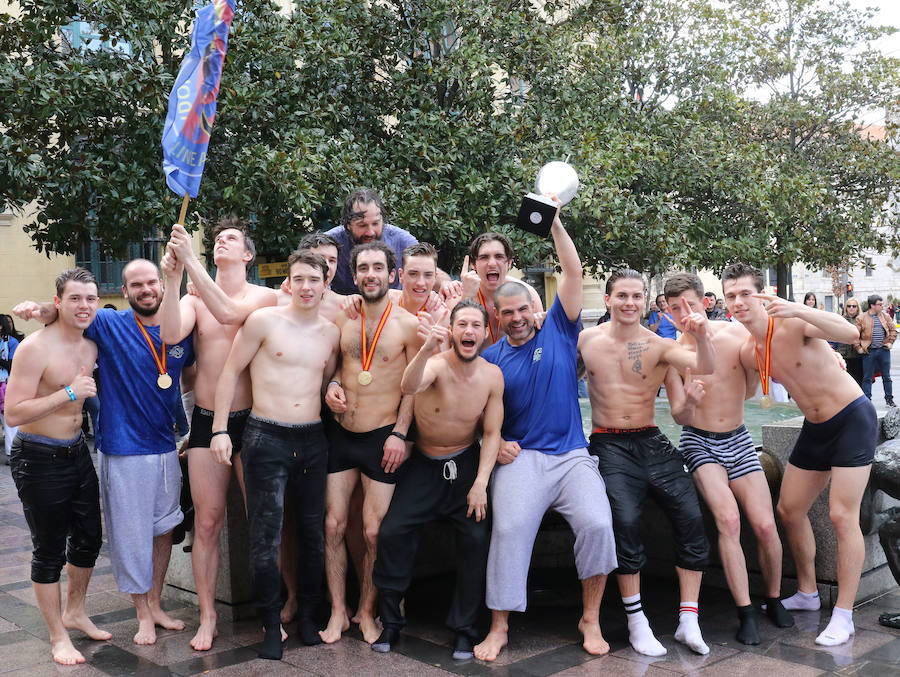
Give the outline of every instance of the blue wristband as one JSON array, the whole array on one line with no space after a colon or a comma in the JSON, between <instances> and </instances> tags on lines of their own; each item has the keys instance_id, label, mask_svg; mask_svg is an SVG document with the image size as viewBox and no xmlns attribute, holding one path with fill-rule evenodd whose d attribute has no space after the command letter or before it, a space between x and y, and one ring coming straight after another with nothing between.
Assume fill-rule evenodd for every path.
<instances>
[{"instance_id":1,"label":"blue wristband","mask_svg":"<svg viewBox=\"0 0 900 677\"><path fill-rule=\"evenodd\" d=\"M71 402L72 401L76 401L76 396L74 391L73 390L70 386L66 386L64 389L68 396Z\"/></svg>"}]
</instances>

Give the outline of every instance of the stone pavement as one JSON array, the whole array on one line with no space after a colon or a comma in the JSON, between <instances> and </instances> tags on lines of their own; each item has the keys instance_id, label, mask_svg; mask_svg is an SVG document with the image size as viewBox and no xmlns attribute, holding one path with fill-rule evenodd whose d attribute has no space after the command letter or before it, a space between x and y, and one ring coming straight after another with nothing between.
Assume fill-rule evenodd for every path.
<instances>
[{"instance_id":1,"label":"stone pavement","mask_svg":"<svg viewBox=\"0 0 900 677\"><path fill-rule=\"evenodd\" d=\"M188 643L198 623L197 609L167 597L164 607L187 624L185 632L160 631L156 646L139 647L131 641L137 625L129 596L116 591L105 544L90 585L86 605L93 622L114 634L109 642L92 642L73 632L75 643L89 661L78 667L56 666L50 658L48 638L30 583L30 537L7 465L0 466L0 673L26 676L65 675L135 675L146 676L210 674L215 676L346 675L494 675L506 677L553 675L606 675L660 677L687 675L735 677L740 675L809 676L831 674L882 677L900 674L900 633L877 625L878 614L900 610L900 589L858 607L855 613L856 635L849 644L830 649L815 646L814 638L828 621L828 611L796 613L797 627L780 631L764 619L760 619L761 645L746 648L732 639L736 628L735 612L727 592L709 586L701 592L700 623L712 652L698 657L674 640L678 603L675 579L645 579L643 601L651 623L669 653L666 657L653 659L638 655L629 647L622 604L611 585L600 614L604 633L611 646L610 655L596 659L581 649L576 626L580 611L580 590L572 570L533 571L530 582L530 608L526 614L513 614L509 646L492 666L476 661L456 664L449 656L450 632L442 626L443 612L448 606L453 580L443 577L416 581L406 601L410 624L393 654L372 653L355 628L336 646L304 647L289 638L282 663L257 659L254 645L261 640L261 629L255 620L219 623L219 635L211 652L193 652Z\"/></svg>"}]
</instances>

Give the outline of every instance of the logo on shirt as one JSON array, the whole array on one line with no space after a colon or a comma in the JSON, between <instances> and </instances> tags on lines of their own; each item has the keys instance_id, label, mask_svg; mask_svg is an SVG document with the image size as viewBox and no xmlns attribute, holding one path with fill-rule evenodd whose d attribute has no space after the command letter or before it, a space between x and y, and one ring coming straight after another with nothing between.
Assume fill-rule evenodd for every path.
<instances>
[{"instance_id":1,"label":"logo on shirt","mask_svg":"<svg viewBox=\"0 0 900 677\"><path fill-rule=\"evenodd\" d=\"M168 352L168 355L175 359L181 359L184 355L184 347L177 345L171 347Z\"/></svg>"},{"instance_id":2,"label":"logo on shirt","mask_svg":"<svg viewBox=\"0 0 900 677\"><path fill-rule=\"evenodd\" d=\"M542 347L537 347L533 353L532 360L534 362L538 362L541 360L542 356Z\"/></svg>"}]
</instances>

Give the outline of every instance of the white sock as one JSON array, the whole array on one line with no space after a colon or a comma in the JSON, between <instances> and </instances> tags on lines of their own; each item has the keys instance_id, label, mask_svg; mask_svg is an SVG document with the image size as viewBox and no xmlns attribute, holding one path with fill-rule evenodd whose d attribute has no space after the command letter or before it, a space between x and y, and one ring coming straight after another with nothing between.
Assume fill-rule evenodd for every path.
<instances>
[{"instance_id":1,"label":"white sock","mask_svg":"<svg viewBox=\"0 0 900 677\"><path fill-rule=\"evenodd\" d=\"M698 654L705 655L709 653L709 648L703 640L698 620L698 606L697 602L683 602L680 604L679 617L679 624L675 634L675 639L680 642L686 645Z\"/></svg>"},{"instance_id":2,"label":"white sock","mask_svg":"<svg viewBox=\"0 0 900 677\"><path fill-rule=\"evenodd\" d=\"M622 601L625 608L629 631L629 641L635 651L641 654L649 656L661 656L666 654L666 649L654 636L642 608L639 594L628 597L623 597Z\"/></svg>"},{"instance_id":3,"label":"white sock","mask_svg":"<svg viewBox=\"0 0 900 677\"><path fill-rule=\"evenodd\" d=\"M795 594L782 600L782 604L786 610L793 611L816 610L820 609L821 604L818 592L810 593L805 593L798 590Z\"/></svg>"},{"instance_id":4,"label":"white sock","mask_svg":"<svg viewBox=\"0 0 900 677\"><path fill-rule=\"evenodd\" d=\"M835 606L830 621L827 626L819 636L815 640L816 644L827 646L834 646L842 644L848 641L850 636L854 634L855 630L852 618L852 609L848 610Z\"/></svg>"}]
</instances>

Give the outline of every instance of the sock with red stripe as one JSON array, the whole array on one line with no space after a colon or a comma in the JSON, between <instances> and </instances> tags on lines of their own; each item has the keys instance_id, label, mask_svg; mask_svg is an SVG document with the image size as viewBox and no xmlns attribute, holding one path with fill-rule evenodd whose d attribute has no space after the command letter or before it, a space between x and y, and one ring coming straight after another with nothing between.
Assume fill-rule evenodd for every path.
<instances>
[{"instance_id":1,"label":"sock with red stripe","mask_svg":"<svg viewBox=\"0 0 900 677\"><path fill-rule=\"evenodd\" d=\"M709 653L709 649L703 640L699 626L698 615L698 603L694 601L684 601L680 603L679 616L679 624L675 634L675 639L689 647L698 654L705 655Z\"/></svg>"}]
</instances>

